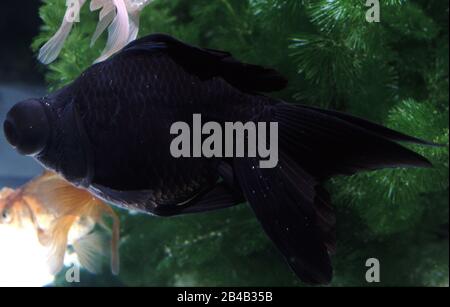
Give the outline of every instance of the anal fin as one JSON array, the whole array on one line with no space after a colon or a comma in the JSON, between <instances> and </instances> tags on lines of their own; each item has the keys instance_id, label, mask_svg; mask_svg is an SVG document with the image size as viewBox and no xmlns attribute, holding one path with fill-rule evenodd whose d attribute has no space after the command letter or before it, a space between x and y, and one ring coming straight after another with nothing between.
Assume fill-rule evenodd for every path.
<instances>
[{"instance_id":1,"label":"anal fin","mask_svg":"<svg viewBox=\"0 0 450 307\"><path fill-rule=\"evenodd\" d=\"M324 210L329 205L324 193L317 192L318 182L304 171L284 154L280 152L279 166L271 169L265 169L259 168L259 160L255 158L236 158L234 164L237 177L247 199L266 233L282 253L294 272L305 282L317 284L329 283L332 277L332 268L328 248L334 248L334 241L332 233L334 232L334 217L332 211Z\"/></svg>"}]
</instances>

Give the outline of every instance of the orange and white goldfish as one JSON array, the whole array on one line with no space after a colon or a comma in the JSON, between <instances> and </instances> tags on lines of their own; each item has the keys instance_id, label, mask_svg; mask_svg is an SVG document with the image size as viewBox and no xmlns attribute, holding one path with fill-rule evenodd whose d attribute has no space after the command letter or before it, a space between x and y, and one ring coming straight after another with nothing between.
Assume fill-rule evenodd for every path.
<instances>
[{"instance_id":1,"label":"orange and white goldfish","mask_svg":"<svg viewBox=\"0 0 450 307\"><path fill-rule=\"evenodd\" d=\"M102 33L108 28L108 38L106 46L102 54L95 62L101 62L120 50L127 44L136 39L139 29L139 19L141 11L153 0L91 0L90 5L90 11L100 10L98 24L92 38L91 47ZM51 39L47 43L41 47L38 58L43 64L48 64L54 61L58 56L74 24L79 21L79 13L81 9L88 0L67 0L67 8L61 26Z\"/></svg>"},{"instance_id":2,"label":"orange and white goldfish","mask_svg":"<svg viewBox=\"0 0 450 307\"><path fill-rule=\"evenodd\" d=\"M33 230L39 243L47 252L47 263L50 274L55 275L61 270L64 264L64 259L69 246L73 248L81 266L93 273L98 273L101 263L101 256L105 255L105 237L97 226L109 230L105 217L110 217L112 221L111 248L111 269L114 274L119 274L119 254L118 250L119 238L119 219L111 208L101 200L91 195L88 191L74 187L55 173L47 172L15 190L4 187L0 192L0 230L3 228L14 229L18 231Z\"/></svg>"}]
</instances>

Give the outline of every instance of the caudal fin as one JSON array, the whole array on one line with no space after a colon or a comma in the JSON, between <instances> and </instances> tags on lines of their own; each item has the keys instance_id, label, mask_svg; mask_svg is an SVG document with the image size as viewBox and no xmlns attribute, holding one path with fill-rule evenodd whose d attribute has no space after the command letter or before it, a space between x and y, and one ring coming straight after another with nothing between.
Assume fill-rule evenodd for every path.
<instances>
[{"instance_id":1,"label":"caudal fin","mask_svg":"<svg viewBox=\"0 0 450 307\"><path fill-rule=\"evenodd\" d=\"M426 141L405 135L377 124L342 113L282 103L275 107L272 120L279 123L279 138L280 148L284 150L309 173L320 180L324 180L336 175L350 175L360 171L401 167L432 167L431 163L424 157L400 145L396 141L414 142L420 144L435 145Z\"/></svg>"},{"instance_id":2,"label":"caudal fin","mask_svg":"<svg viewBox=\"0 0 450 307\"><path fill-rule=\"evenodd\" d=\"M430 167L431 163L424 157L396 143L397 140L428 145L435 145L375 124L346 114L303 106L298 106L281 103L270 107L259 120L278 122L279 163L275 168L259 168L259 158L234 158L233 166L239 185L265 231L284 256L295 273L305 282L322 284L330 282L332 277L332 268L329 255L335 251L335 216L328 193L323 187L323 181L335 175L350 175L359 171L372 170L389 167Z\"/></svg>"},{"instance_id":3,"label":"caudal fin","mask_svg":"<svg viewBox=\"0 0 450 307\"><path fill-rule=\"evenodd\" d=\"M330 283L332 276L332 268L329 253L334 252L335 240L335 220L333 211L329 203L327 194L313 177L300 168L296 163L283 153L280 153L279 163L276 168L269 169L259 168L259 160L255 158L237 158L234 162L234 167L237 178L245 196L266 233L281 252L290 266L299 278L308 283L319 284Z\"/></svg>"}]
</instances>

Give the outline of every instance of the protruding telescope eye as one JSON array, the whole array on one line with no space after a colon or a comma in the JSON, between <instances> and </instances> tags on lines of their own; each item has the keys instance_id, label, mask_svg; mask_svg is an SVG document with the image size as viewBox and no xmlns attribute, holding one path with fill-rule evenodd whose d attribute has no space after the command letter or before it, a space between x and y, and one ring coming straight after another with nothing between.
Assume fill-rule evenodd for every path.
<instances>
[{"instance_id":1,"label":"protruding telescope eye","mask_svg":"<svg viewBox=\"0 0 450 307\"><path fill-rule=\"evenodd\" d=\"M40 153L45 148L50 132L49 123L43 105L37 100L26 100L15 105L8 113L4 125L4 132L7 139L10 144L17 149L18 152L24 155L34 155Z\"/></svg>"}]
</instances>

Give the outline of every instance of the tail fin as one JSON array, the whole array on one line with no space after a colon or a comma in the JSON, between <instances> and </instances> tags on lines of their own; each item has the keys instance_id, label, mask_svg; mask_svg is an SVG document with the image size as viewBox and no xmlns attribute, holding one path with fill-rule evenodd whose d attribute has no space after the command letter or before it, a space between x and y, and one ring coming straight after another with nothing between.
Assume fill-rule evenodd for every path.
<instances>
[{"instance_id":1,"label":"tail fin","mask_svg":"<svg viewBox=\"0 0 450 307\"><path fill-rule=\"evenodd\" d=\"M272 120L279 123L279 138L280 148L293 157L309 173L318 179L324 180L336 175L350 175L359 171L401 167L432 167L431 163L424 157L394 142L401 141L430 145L434 144L405 135L377 124L342 113L332 111L316 109L308 107L281 103L275 107Z\"/></svg>"},{"instance_id":2,"label":"tail fin","mask_svg":"<svg viewBox=\"0 0 450 307\"><path fill-rule=\"evenodd\" d=\"M393 167L430 167L431 163L427 159L412 151L401 146L393 141L405 141L430 145L431 143L407 136L376 124L341 113L281 103L271 107L270 111L264 113L262 121L278 121L279 133L279 163L274 169L259 169L259 160L255 158L235 158L233 164L238 183L265 231L285 257L293 270L303 281L311 283L329 283L332 277L332 268L329 256L335 250L335 218L329 195L321 184L329 177L341 174L352 174L359 171Z\"/></svg>"},{"instance_id":3,"label":"tail fin","mask_svg":"<svg viewBox=\"0 0 450 307\"><path fill-rule=\"evenodd\" d=\"M298 107L306 108L315 111L335 117L364 129L388 139L392 141L406 142L424 145L431 146L442 146L442 145L423 140L410 136L369 121L355 116L337 111L332 110L322 109L310 106L303 105Z\"/></svg>"},{"instance_id":4,"label":"tail fin","mask_svg":"<svg viewBox=\"0 0 450 307\"><path fill-rule=\"evenodd\" d=\"M296 163L281 153L278 167L271 169L265 169L259 168L259 161L255 158L234 159L234 167L237 179L247 199L266 233L282 253L293 270L302 280L309 283L319 284L330 283L332 276L332 268L327 247L334 249L335 242L334 237L334 216L327 200L314 178L301 169Z\"/></svg>"},{"instance_id":5,"label":"tail fin","mask_svg":"<svg viewBox=\"0 0 450 307\"><path fill-rule=\"evenodd\" d=\"M61 51L66 40L73 27L73 23L68 21L64 20L59 29L54 35L47 43L42 46L39 52L38 59L41 63L45 64L49 64L53 62L58 56Z\"/></svg>"}]
</instances>

